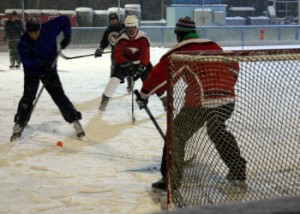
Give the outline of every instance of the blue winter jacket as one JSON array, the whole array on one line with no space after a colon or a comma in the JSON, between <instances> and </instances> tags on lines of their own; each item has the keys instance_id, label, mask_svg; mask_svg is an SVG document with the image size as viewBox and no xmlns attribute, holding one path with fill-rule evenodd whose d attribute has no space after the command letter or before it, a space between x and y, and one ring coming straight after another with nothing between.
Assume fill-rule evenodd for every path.
<instances>
[{"instance_id":1,"label":"blue winter jacket","mask_svg":"<svg viewBox=\"0 0 300 214\"><path fill-rule=\"evenodd\" d=\"M56 68L57 48L57 37L62 31L65 36L71 36L71 24L67 16L60 16L41 25L40 34L38 40L32 40L26 32L21 38L18 45L18 50L22 64L23 64L24 70L25 75L40 77L45 76L45 65L53 66Z\"/></svg>"}]
</instances>

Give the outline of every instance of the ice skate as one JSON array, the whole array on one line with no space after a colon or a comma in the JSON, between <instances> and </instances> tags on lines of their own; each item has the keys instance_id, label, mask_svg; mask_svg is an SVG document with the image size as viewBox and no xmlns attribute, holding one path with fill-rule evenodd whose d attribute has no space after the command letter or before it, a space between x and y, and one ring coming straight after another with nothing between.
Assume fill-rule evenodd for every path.
<instances>
[{"instance_id":1,"label":"ice skate","mask_svg":"<svg viewBox=\"0 0 300 214\"><path fill-rule=\"evenodd\" d=\"M25 128L19 125L21 124L16 123L13 128L13 133L10 140L12 142L21 137L21 135L24 129Z\"/></svg>"},{"instance_id":2,"label":"ice skate","mask_svg":"<svg viewBox=\"0 0 300 214\"><path fill-rule=\"evenodd\" d=\"M162 179L152 184L152 193L151 191L150 195L155 203L160 204L160 205L162 209L166 209L167 201L167 185L166 178L162 178Z\"/></svg>"},{"instance_id":3,"label":"ice skate","mask_svg":"<svg viewBox=\"0 0 300 214\"><path fill-rule=\"evenodd\" d=\"M246 178L246 167L245 163L244 163L240 170L229 170L228 174L226 176L226 180L227 178L228 182L235 186L240 187L246 189L247 189Z\"/></svg>"},{"instance_id":4,"label":"ice skate","mask_svg":"<svg viewBox=\"0 0 300 214\"><path fill-rule=\"evenodd\" d=\"M238 172L228 171L230 172L226 175L226 179L229 181L237 180L238 181L245 181L246 179L246 175L243 171L243 174L242 172Z\"/></svg>"},{"instance_id":5,"label":"ice skate","mask_svg":"<svg viewBox=\"0 0 300 214\"><path fill-rule=\"evenodd\" d=\"M156 182L151 185L153 189L153 191L167 191L167 180L166 178L162 178L162 179Z\"/></svg>"},{"instance_id":6,"label":"ice skate","mask_svg":"<svg viewBox=\"0 0 300 214\"><path fill-rule=\"evenodd\" d=\"M105 111L109 101L109 97L108 97L103 94L102 97L102 98L99 108L100 111Z\"/></svg>"},{"instance_id":7,"label":"ice skate","mask_svg":"<svg viewBox=\"0 0 300 214\"><path fill-rule=\"evenodd\" d=\"M237 166L230 168L228 174L226 175L226 179L229 181L235 181L233 180L241 181L245 181L246 179L246 162L242 157L240 162L239 160L238 168Z\"/></svg>"},{"instance_id":8,"label":"ice skate","mask_svg":"<svg viewBox=\"0 0 300 214\"><path fill-rule=\"evenodd\" d=\"M78 138L81 138L85 136L85 133L79 121L74 121L73 123L76 134Z\"/></svg>"}]
</instances>

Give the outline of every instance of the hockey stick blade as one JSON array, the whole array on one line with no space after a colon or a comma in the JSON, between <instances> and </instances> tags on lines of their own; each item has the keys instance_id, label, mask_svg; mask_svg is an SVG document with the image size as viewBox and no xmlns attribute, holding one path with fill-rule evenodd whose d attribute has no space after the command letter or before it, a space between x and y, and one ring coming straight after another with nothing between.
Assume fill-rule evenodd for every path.
<instances>
[{"instance_id":1,"label":"hockey stick blade","mask_svg":"<svg viewBox=\"0 0 300 214\"><path fill-rule=\"evenodd\" d=\"M61 52L60 51L60 56L64 59L68 60L73 59L82 58L86 57L95 56L95 54L90 54L75 56L69 57L65 55ZM112 51L108 51L106 52L101 53L103 54L112 53L110 52Z\"/></svg>"}]
</instances>

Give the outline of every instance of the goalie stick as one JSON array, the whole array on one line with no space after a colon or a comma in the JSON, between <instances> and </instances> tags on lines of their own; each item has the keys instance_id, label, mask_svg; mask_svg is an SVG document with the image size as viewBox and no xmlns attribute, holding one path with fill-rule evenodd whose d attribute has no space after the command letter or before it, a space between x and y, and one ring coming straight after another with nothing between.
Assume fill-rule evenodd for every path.
<instances>
[{"instance_id":1,"label":"goalie stick","mask_svg":"<svg viewBox=\"0 0 300 214\"><path fill-rule=\"evenodd\" d=\"M65 55L61 52L60 51L60 56L64 59L68 60L72 59L81 58L93 56L95 56L95 54L91 54L81 55L69 57ZM112 51L108 51L106 52L101 53L103 54L112 53L110 52Z\"/></svg>"}]
</instances>

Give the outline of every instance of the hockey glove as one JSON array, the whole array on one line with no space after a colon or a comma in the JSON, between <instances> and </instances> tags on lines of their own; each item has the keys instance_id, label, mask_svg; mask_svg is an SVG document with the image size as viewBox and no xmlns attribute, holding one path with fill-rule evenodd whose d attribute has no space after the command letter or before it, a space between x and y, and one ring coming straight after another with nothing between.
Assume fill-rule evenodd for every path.
<instances>
[{"instance_id":1,"label":"hockey glove","mask_svg":"<svg viewBox=\"0 0 300 214\"><path fill-rule=\"evenodd\" d=\"M143 72L145 71L145 68L143 66L139 65L137 67L136 65L135 71L132 76L134 81L138 80Z\"/></svg>"},{"instance_id":2,"label":"hockey glove","mask_svg":"<svg viewBox=\"0 0 300 214\"><path fill-rule=\"evenodd\" d=\"M63 39L62 39L60 43L61 49L64 49L70 44L71 40L71 35L65 35Z\"/></svg>"},{"instance_id":3,"label":"hockey glove","mask_svg":"<svg viewBox=\"0 0 300 214\"><path fill-rule=\"evenodd\" d=\"M148 103L148 99L146 98L147 99L142 98L141 94L137 91L139 90L135 90L134 92L136 95L136 102L138 105L140 110L146 107Z\"/></svg>"},{"instance_id":4,"label":"hockey glove","mask_svg":"<svg viewBox=\"0 0 300 214\"><path fill-rule=\"evenodd\" d=\"M132 64L132 65L127 67L126 70L128 76L132 77L133 81L135 81L139 79L141 75L144 71L144 68L142 66L138 65L136 65Z\"/></svg>"},{"instance_id":5,"label":"hockey glove","mask_svg":"<svg viewBox=\"0 0 300 214\"><path fill-rule=\"evenodd\" d=\"M123 67L121 68L128 70L126 69L131 69L133 65L132 62L128 61L127 61L119 66Z\"/></svg>"},{"instance_id":6,"label":"hockey glove","mask_svg":"<svg viewBox=\"0 0 300 214\"><path fill-rule=\"evenodd\" d=\"M100 57L101 57L104 51L102 48L98 48L97 50L96 48L95 54L95 58Z\"/></svg>"}]
</instances>

